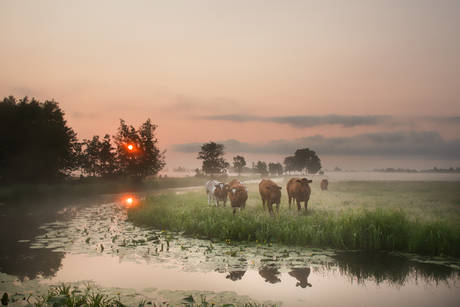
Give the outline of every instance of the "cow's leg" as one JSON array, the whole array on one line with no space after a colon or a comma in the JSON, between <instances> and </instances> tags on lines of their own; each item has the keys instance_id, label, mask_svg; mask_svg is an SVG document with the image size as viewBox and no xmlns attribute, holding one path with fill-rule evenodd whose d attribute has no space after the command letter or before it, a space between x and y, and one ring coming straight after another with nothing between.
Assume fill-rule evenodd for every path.
<instances>
[{"instance_id":1,"label":"cow's leg","mask_svg":"<svg viewBox=\"0 0 460 307\"><path fill-rule=\"evenodd\" d=\"M279 208L280 204L278 202L276 205L276 210L278 214L279 212Z\"/></svg>"},{"instance_id":2,"label":"cow's leg","mask_svg":"<svg viewBox=\"0 0 460 307\"><path fill-rule=\"evenodd\" d=\"M308 198L305 202L305 211L307 211L308 201L309 201ZM299 208L299 210L300 210L300 209Z\"/></svg>"},{"instance_id":3,"label":"cow's leg","mask_svg":"<svg viewBox=\"0 0 460 307\"><path fill-rule=\"evenodd\" d=\"M299 212L301 209L301 202L297 199L296 198L297 208Z\"/></svg>"},{"instance_id":4,"label":"cow's leg","mask_svg":"<svg viewBox=\"0 0 460 307\"><path fill-rule=\"evenodd\" d=\"M265 199L263 198L262 198L264 213L266 209L265 203Z\"/></svg>"},{"instance_id":5,"label":"cow's leg","mask_svg":"<svg viewBox=\"0 0 460 307\"><path fill-rule=\"evenodd\" d=\"M291 207L291 197L289 194L288 196L289 210Z\"/></svg>"},{"instance_id":6,"label":"cow's leg","mask_svg":"<svg viewBox=\"0 0 460 307\"><path fill-rule=\"evenodd\" d=\"M208 196L208 206L211 206L211 195L210 194L206 195Z\"/></svg>"}]
</instances>

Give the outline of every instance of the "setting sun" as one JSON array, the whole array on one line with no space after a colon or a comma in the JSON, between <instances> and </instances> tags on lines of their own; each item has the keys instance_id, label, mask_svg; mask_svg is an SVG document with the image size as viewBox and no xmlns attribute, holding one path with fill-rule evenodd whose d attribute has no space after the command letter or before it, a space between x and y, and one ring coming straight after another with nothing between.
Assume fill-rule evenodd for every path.
<instances>
[{"instance_id":1,"label":"setting sun","mask_svg":"<svg viewBox=\"0 0 460 307\"><path fill-rule=\"evenodd\" d=\"M131 145L128 145L128 149L131 150L133 150L134 146L133 148L133 145L129 144Z\"/></svg>"}]
</instances>

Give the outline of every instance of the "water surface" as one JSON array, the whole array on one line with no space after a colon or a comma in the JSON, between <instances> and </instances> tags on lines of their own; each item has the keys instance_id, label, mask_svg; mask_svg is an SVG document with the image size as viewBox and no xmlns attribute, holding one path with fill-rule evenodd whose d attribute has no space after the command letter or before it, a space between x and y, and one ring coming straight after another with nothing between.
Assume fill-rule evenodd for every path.
<instances>
[{"instance_id":1,"label":"water surface","mask_svg":"<svg viewBox=\"0 0 460 307\"><path fill-rule=\"evenodd\" d=\"M415 306L455 306L460 301L459 266L458 261L398 254L345 252L310 248L301 248L276 244L262 244L258 242L223 242L165 232L159 229L147 229L135 227L126 220L127 198L137 199L143 195L127 195L111 195L48 206L24 206L19 210L7 205L0 206L1 243L0 270L0 291L45 293L48 285L55 285L63 282L81 285L86 281L96 284L113 295L119 292L127 299L151 301L157 304L164 302L180 306L180 298L193 294L198 299L200 294L216 304L254 302L287 306L370 306L408 305Z\"/></svg>"}]
</instances>

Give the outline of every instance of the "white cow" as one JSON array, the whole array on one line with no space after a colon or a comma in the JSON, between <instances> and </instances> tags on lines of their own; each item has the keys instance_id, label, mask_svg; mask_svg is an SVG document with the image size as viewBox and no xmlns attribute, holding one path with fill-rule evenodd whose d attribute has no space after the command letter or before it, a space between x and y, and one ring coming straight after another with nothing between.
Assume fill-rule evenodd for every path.
<instances>
[{"instance_id":1,"label":"white cow","mask_svg":"<svg viewBox=\"0 0 460 307\"><path fill-rule=\"evenodd\" d=\"M212 206L216 205L217 207L219 206L219 202L222 202L224 207L226 206L227 198L227 189L228 185L224 183L220 182L216 180L211 180L206 183L206 191L208 199L208 206Z\"/></svg>"}]
</instances>

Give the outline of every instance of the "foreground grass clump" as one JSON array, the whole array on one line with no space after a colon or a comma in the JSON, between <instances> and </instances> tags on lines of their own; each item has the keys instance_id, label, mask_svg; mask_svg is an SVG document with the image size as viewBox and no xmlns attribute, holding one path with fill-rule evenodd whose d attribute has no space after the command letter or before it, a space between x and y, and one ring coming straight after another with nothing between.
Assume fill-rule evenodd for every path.
<instances>
[{"instance_id":1,"label":"foreground grass clump","mask_svg":"<svg viewBox=\"0 0 460 307\"><path fill-rule=\"evenodd\" d=\"M458 221L460 214L460 187L458 182L429 183L425 182L335 182L328 192L321 192L318 186L312 185L312 194L307 213L303 209L298 213L294 205L289 210L284 194L279 215L271 215L263 211L256 183L248 185L250 191L246 209L233 215L229 207L208 208L205 192L193 192L181 195L165 194L147 197L141 204L128 210L129 219L137 224L157 228L183 232L187 234L197 234L211 238L251 241L257 240L262 243L278 242L292 245L326 247L345 249L404 251L430 255L460 255L460 228Z\"/></svg>"},{"instance_id":2,"label":"foreground grass clump","mask_svg":"<svg viewBox=\"0 0 460 307\"><path fill-rule=\"evenodd\" d=\"M79 290L77 286L72 289L71 284L67 285L63 283L60 285L50 287L47 293L38 297L34 303L35 307L43 307L47 306L60 307L76 307L80 306L91 307L118 307L137 306L142 307L147 305L153 307L160 306L164 306L165 302L157 304L150 301L143 300L137 303L129 302L124 302L119 291L116 296L110 296L101 292L97 286L85 283L85 290ZM215 304L207 301L206 297L201 294L198 303L192 295L190 295L182 298L181 306L188 307L194 307L214 306ZM229 303L220 306L227 307L235 306L242 307L263 307L266 306L254 303L247 303L243 305ZM7 305L9 301L7 293L4 293L2 300L2 305ZM27 300L27 304L32 295L31 292ZM270 307L277 307L274 305Z\"/></svg>"}]
</instances>

